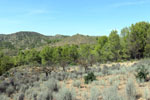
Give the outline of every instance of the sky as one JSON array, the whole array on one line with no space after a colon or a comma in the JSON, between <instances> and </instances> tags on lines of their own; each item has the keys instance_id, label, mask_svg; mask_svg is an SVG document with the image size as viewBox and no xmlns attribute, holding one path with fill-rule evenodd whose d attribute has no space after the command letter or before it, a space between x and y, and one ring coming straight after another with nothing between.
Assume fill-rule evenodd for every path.
<instances>
[{"instance_id":1,"label":"sky","mask_svg":"<svg viewBox=\"0 0 150 100\"><path fill-rule=\"evenodd\" d=\"M83 34L85 35L96 36L109 35L110 31L114 29L120 31L122 28L130 26L131 24L135 24L136 22L145 21L149 22L150 20L150 0L0 0L0 34L7 34L16 32L21 31L33 31L38 32L45 35L54 35L58 34L67 35L73 35L77 33Z\"/></svg>"}]
</instances>

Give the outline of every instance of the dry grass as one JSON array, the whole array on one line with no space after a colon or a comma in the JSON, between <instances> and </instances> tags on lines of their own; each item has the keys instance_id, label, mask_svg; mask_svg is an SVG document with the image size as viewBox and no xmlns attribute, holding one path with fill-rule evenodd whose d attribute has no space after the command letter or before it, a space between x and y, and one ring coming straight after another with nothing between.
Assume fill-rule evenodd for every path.
<instances>
[{"instance_id":1,"label":"dry grass","mask_svg":"<svg viewBox=\"0 0 150 100\"><path fill-rule=\"evenodd\" d=\"M122 73L115 72L110 74L102 75L97 75L96 79L98 80L91 82L93 83L86 84L85 85L83 76L79 78L69 79L69 78L62 81L58 81L60 85L61 88L65 86L67 88L71 90L71 89L75 91L76 92L76 96L77 100L105 100L103 98L104 92L109 92L110 95L111 93L112 92L108 90L110 89L111 90L111 87L117 87L116 90L117 88L118 95L124 98L123 100L129 100L125 97L127 97L126 92L126 87L128 83L129 78L130 79L132 80L134 85L135 85L136 90L136 94L137 100L149 100L150 90L150 82L145 82L141 83L137 82L136 78L132 70L132 65L135 65L133 64L138 63L138 61L133 61L135 62L126 62L120 63L119 62L120 67L119 71L121 71L121 68L126 67L124 68L129 70L126 70ZM42 69L37 67L33 68L35 67L29 68L26 67L22 68L18 68L19 73L20 72L24 72L26 71L30 73L36 73L41 72ZM104 66L108 66L110 70L114 71L116 70L112 70L111 67L116 65L119 63L112 63L110 64L106 64L94 65L93 68L98 68L98 67L102 69ZM75 66L67 69L66 72L71 73L75 71L80 71L80 70L79 66ZM80 83L80 86L76 85L75 87L74 82L77 81ZM45 87L43 83L42 84L41 82L40 87ZM116 95L113 91L112 94L113 96L117 96ZM98 96L93 99L92 96ZM62 70L60 68L58 72ZM131 67L131 71L130 69ZM45 82L47 82L46 80ZM13 100L12 98L11 100Z\"/></svg>"},{"instance_id":2,"label":"dry grass","mask_svg":"<svg viewBox=\"0 0 150 100\"><path fill-rule=\"evenodd\" d=\"M88 96L90 96L90 92L91 88L95 86L98 90L99 88L99 92L102 93L104 89L108 88L114 85L117 85L117 89L118 89L120 95L125 96L126 92L125 89L126 91L126 85L129 78L133 80L136 87L137 92L138 100L147 100L145 99L144 99L145 91L146 89L150 90L150 83L148 82L141 83L139 84L136 80L135 75L134 77L134 73L128 73L128 72L125 74L120 74L112 75L100 76L102 77L98 76L97 79L97 84L94 84L94 82L89 84L84 84L84 79L82 78L78 79L81 83L81 87L79 87L81 88L73 87L73 80L70 79L65 81L67 88L73 88L75 89L77 94L77 98L80 100L84 100L83 94L88 93ZM124 65L129 67L138 62L136 61L134 62L129 62L119 63L119 64L123 66ZM109 66L110 68L113 64L114 65L118 63L113 63L111 64L106 64L101 65L102 68L105 65ZM63 82L64 81L60 82L63 83Z\"/></svg>"}]
</instances>

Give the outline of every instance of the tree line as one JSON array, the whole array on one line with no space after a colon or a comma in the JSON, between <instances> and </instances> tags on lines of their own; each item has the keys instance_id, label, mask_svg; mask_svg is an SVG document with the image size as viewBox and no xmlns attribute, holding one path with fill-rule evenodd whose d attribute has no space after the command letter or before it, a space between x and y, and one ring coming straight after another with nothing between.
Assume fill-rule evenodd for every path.
<instances>
[{"instance_id":1,"label":"tree line","mask_svg":"<svg viewBox=\"0 0 150 100\"><path fill-rule=\"evenodd\" d=\"M120 34L118 34L117 30L112 30L109 36L100 36L97 40L97 44L93 45L84 44L80 45L68 45L57 47L52 47L46 46L39 51L35 49L33 49L20 51L19 50L17 55L12 57L3 55L3 53L0 53L0 74L1 74L13 67L24 65L33 65L54 66L58 65L62 67L65 71L65 66L70 65L80 64L81 66L85 67L85 70L88 66L92 66L92 65L97 62L104 63L108 61L114 62L112 61L122 61L134 59L142 59L140 58L150 57L150 23L148 22L139 22L135 24L133 24L129 27L126 27L121 30Z\"/></svg>"}]
</instances>

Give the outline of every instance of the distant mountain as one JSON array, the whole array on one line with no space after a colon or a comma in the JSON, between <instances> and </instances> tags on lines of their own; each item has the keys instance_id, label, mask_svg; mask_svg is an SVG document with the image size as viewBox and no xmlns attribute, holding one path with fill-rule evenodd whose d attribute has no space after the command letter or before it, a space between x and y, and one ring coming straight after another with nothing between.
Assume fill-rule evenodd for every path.
<instances>
[{"instance_id":1,"label":"distant mountain","mask_svg":"<svg viewBox=\"0 0 150 100\"><path fill-rule=\"evenodd\" d=\"M77 35L74 35L70 37L68 37L64 39L63 40L56 43L54 44L58 46L60 45L71 44L81 45L79 44L96 44L96 37L92 36L87 36L79 34L75 34Z\"/></svg>"},{"instance_id":2,"label":"distant mountain","mask_svg":"<svg viewBox=\"0 0 150 100\"><path fill-rule=\"evenodd\" d=\"M85 36L80 34L78 34L71 36L67 36L56 34L58 35L52 36L46 36L36 32L23 31L19 31L21 32L18 32L6 35L2 34L0 34L0 48L15 49L24 49L33 48L37 48L41 47L45 45L56 46L61 46L67 44L78 44L76 45L83 44L95 44L96 42L96 37L89 36Z\"/></svg>"},{"instance_id":3,"label":"distant mountain","mask_svg":"<svg viewBox=\"0 0 150 100\"><path fill-rule=\"evenodd\" d=\"M11 34L6 35L2 34L0 34L0 47L9 48L20 48L18 49L22 48L20 49L34 48L45 45L51 43L55 40L57 39L57 41L61 39L65 38L65 36L58 36L60 37L54 36L46 36L36 32L35 32L22 31L18 32Z\"/></svg>"}]
</instances>

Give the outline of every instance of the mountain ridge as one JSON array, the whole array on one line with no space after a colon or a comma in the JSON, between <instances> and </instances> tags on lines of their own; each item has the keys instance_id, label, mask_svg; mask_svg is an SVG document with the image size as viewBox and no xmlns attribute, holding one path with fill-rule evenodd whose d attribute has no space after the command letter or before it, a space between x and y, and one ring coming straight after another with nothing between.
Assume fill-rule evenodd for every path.
<instances>
[{"instance_id":1,"label":"mountain ridge","mask_svg":"<svg viewBox=\"0 0 150 100\"><path fill-rule=\"evenodd\" d=\"M83 44L95 44L96 42L96 37L94 36L88 36L80 34L79 33L71 36L64 35L58 34L54 36L50 36L44 35L40 33L31 31L21 31L17 32L9 34L0 34L0 47L3 48L9 48L7 49L12 48L10 49L14 48L21 49L36 48L41 47L46 45L53 46L60 46L68 44L74 44L78 45Z\"/></svg>"}]
</instances>

